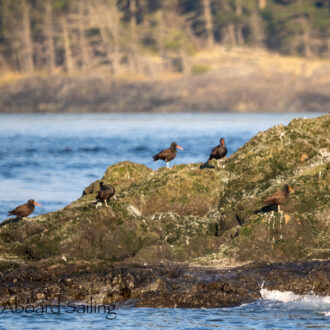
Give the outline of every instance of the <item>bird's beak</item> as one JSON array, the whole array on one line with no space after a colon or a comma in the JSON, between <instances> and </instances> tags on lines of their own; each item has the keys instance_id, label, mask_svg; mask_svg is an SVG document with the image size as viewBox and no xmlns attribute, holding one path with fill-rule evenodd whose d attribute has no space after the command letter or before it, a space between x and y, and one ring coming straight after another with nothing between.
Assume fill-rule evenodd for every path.
<instances>
[{"instance_id":1,"label":"bird's beak","mask_svg":"<svg viewBox=\"0 0 330 330\"><path fill-rule=\"evenodd\" d=\"M183 148L181 146L177 145L176 146L177 148L181 150L183 150Z\"/></svg>"},{"instance_id":2,"label":"bird's beak","mask_svg":"<svg viewBox=\"0 0 330 330\"><path fill-rule=\"evenodd\" d=\"M295 191L290 187L289 186L289 191L293 193L295 193Z\"/></svg>"},{"instance_id":3,"label":"bird's beak","mask_svg":"<svg viewBox=\"0 0 330 330\"><path fill-rule=\"evenodd\" d=\"M41 206L39 203L35 202L33 203L36 205Z\"/></svg>"}]
</instances>

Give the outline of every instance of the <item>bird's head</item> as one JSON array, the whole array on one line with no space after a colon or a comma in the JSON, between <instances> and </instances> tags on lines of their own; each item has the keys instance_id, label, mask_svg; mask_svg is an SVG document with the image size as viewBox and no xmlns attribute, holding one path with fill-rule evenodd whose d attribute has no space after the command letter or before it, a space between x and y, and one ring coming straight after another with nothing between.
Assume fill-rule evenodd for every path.
<instances>
[{"instance_id":1,"label":"bird's head","mask_svg":"<svg viewBox=\"0 0 330 330\"><path fill-rule=\"evenodd\" d=\"M177 148L181 150L182 150L184 149L175 142L172 142L171 145L171 149L173 149Z\"/></svg>"},{"instance_id":2,"label":"bird's head","mask_svg":"<svg viewBox=\"0 0 330 330\"><path fill-rule=\"evenodd\" d=\"M296 192L287 184L286 183L283 187L283 191L292 193Z\"/></svg>"},{"instance_id":3,"label":"bird's head","mask_svg":"<svg viewBox=\"0 0 330 330\"><path fill-rule=\"evenodd\" d=\"M28 204L31 205L35 205L42 206L40 204L36 202L32 199L30 199L29 201L28 199Z\"/></svg>"},{"instance_id":4,"label":"bird's head","mask_svg":"<svg viewBox=\"0 0 330 330\"><path fill-rule=\"evenodd\" d=\"M222 138L220 139L220 143L223 147L225 144L224 138Z\"/></svg>"}]
</instances>

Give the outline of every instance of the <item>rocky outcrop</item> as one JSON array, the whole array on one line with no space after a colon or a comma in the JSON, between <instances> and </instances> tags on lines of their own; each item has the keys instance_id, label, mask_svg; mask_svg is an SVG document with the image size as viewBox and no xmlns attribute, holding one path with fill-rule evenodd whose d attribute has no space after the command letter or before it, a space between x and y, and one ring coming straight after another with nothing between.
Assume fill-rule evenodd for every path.
<instances>
[{"instance_id":1,"label":"rocky outcrop","mask_svg":"<svg viewBox=\"0 0 330 330\"><path fill-rule=\"evenodd\" d=\"M306 262L313 259L328 259L330 255L329 174L329 140L330 114L314 119L295 119L287 127L279 125L257 135L232 155L219 163L178 165L168 169L164 168L154 171L142 165L129 162L119 163L108 168L102 180L116 186L116 200L111 199L109 208L99 207L94 203L100 179L85 189L81 198L59 211L12 223L2 223L0 229L0 265L3 277L2 288L16 278L14 293L21 292L23 283L29 283L31 295L37 289L28 278L40 275L45 285L64 280L61 290L65 288L65 278L70 277L73 282L80 281L82 274L86 274L87 283L92 277L113 276L120 269L127 269L120 274L127 277L133 267L142 267L133 277L150 279L142 284L143 289L149 284L156 289L147 291L125 291L109 301L120 301L122 297L139 299L138 306L196 306L198 290L211 290L212 285L207 279L211 276L215 290L220 290L218 286L235 280L229 273L223 272L223 282L214 273L192 265L204 265L222 267L259 261L261 274L267 274L267 263L286 262L285 264L274 264L275 279L271 282L274 288L290 288L295 285L289 283L285 285L286 267L302 269L298 261L307 261L302 265L318 265L319 269L313 287L320 293L329 294L329 288L318 284L329 277L328 262ZM253 213L262 206L262 201L275 191L281 189L284 183L290 184L295 191L281 212ZM227 288L231 293L223 303L223 307L256 298L262 276L246 287L238 275L237 287ZM311 286L308 273L298 280L302 292ZM174 293L180 286L188 288L183 299ZM85 297L92 292L92 286L87 290L75 287L78 293ZM247 265L244 271L248 279L257 275ZM206 304L213 299L206 294L203 306L219 306L214 303ZM165 295L145 293L159 288ZM175 286L182 273L186 280ZM240 275L240 267L231 273ZM222 300L216 294L213 302ZM39 268L47 268L46 272L39 272ZM180 275L170 275L175 269ZM151 277L159 282L151 284ZM191 267L181 264L189 262ZM244 296L241 301L237 296Z\"/></svg>"}]
</instances>

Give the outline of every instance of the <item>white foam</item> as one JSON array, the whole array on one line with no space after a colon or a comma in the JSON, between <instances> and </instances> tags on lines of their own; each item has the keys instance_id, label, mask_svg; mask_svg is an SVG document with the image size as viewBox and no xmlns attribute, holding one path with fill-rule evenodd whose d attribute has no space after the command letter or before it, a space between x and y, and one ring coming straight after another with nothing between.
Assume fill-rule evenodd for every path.
<instances>
[{"instance_id":1,"label":"white foam","mask_svg":"<svg viewBox=\"0 0 330 330\"><path fill-rule=\"evenodd\" d=\"M262 289L261 288L260 293L263 299L278 301L284 302L295 301L299 300L302 297L298 295L297 295L290 291L284 291L272 290Z\"/></svg>"},{"instance_id":2,"label":"white foam","mask_svg":"<svg viewBox=\"0 0 330 330\"><path fill-rule=\"evenodd\" d=\"M295 307L312 309L325 311L325 316L330 316L330 296L318 296L313 294L305 295L297 295L290 291L269 290L262 288L260 291L262 298L266 300L276 301L285 303L289 303Z\"/></svg>"}]
</instances>

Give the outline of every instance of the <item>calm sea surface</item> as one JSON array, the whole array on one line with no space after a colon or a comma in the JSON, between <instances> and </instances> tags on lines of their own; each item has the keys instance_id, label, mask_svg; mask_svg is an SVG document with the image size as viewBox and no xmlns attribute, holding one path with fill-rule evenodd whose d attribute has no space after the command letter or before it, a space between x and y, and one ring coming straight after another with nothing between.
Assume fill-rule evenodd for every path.
<instances>
[{"instance_id":1,"label":"calm sea surface","mask_svg":"<svg viewBox=\"0 0 330 330\"><path fill-rule=\"evenodd\" d=\"M320 114L300 114L82 114L12 115L0 114L0 222L6 218L7 211L32 198L41 203L42 207L36 207L35 215L59 209L80 197L83 189L93 181L102 177L107 167L121 161L128 160L144 164L154 169L166 165L161 161L153 162L152 155L165 148L174 140L185 150L178 150L177 157L170 165L205 161L213 147L219 143L220 137L224 137L230 155L257 133L280 123L287 124L295 117L315 117ZM108 326L112 328L211 328L215 327L234 328L244 327L249 328L261 327L282 328L326 327L329 320L329 304L320 308L315 302L303 305L293 302L276 301L272 300L259 300L254 303L234 308L218 309L117 309L117 320L106 320L105 315L69 314L64 312L59 315L45 314L37 315L4 313L0 314L0 327L11 329L58 328L64 329L81 328L100 328Z\"/></svg>"},{"instance_id":2,"label":"calm sea surface","mask_svg":"<svg viewBox=\"0 0 330 330\"><path fill-rule=\"evenodd\" d=\"M73 309L63 308L59 310L54 309L55 313L28 313L14 314L10 311L6 311L0 314L0 329L7 329L107 329L160 329L212 329L216 328L229 329L292 329L329 328L330 318L330 297L319 297L311 295L305 296L297 296L289 292L279 293L275 291L263 290L262 294L263 298L252 303L231 308L193 309L167 308L122 308L113 310L117 315L112 314L109 320L106 313L71 313Z\"/></svg>"}]
</instances>

